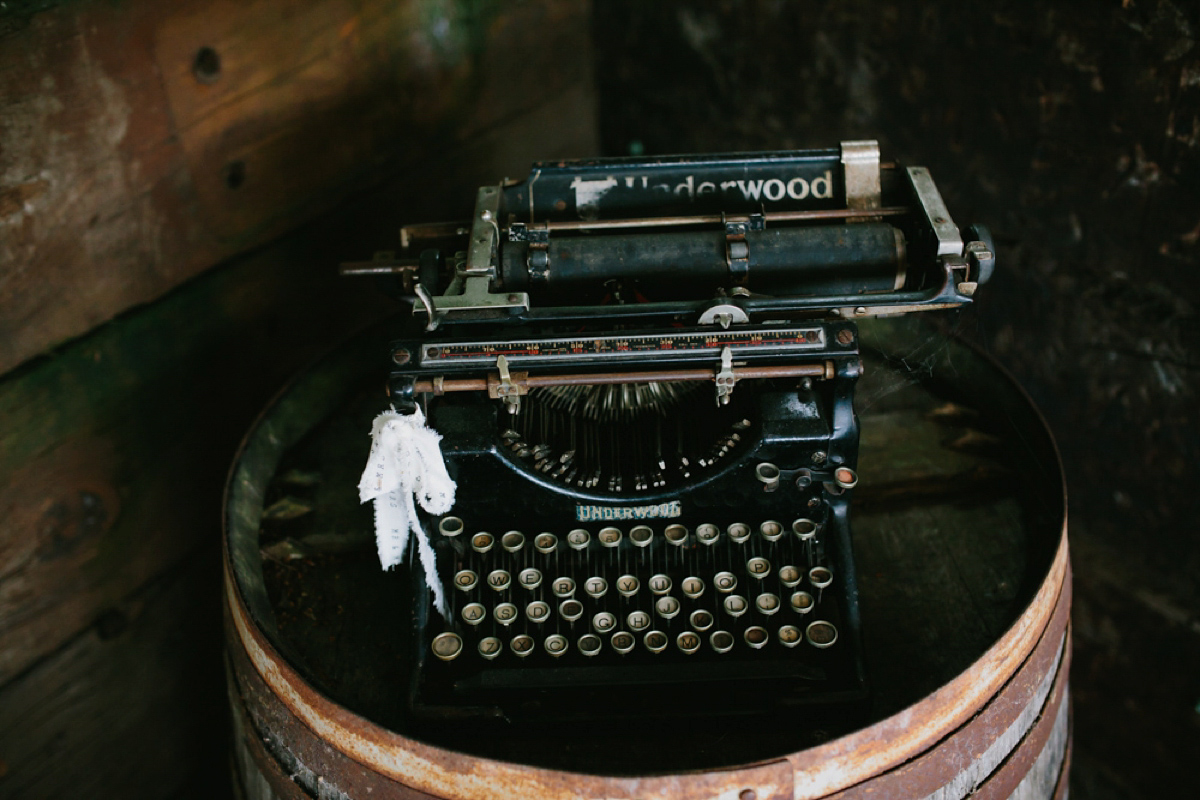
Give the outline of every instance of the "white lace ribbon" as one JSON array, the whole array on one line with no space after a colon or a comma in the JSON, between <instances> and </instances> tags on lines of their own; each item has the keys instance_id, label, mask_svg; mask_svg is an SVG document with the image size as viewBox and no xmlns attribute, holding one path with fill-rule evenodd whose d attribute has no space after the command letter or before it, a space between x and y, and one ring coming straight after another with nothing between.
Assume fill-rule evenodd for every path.
<instances>
[{"instance_id":1,"label":"white lace ribbon","mask_svg":"<svg viewBox=\"0 0 1200 800\"><path fill-rule=\"evenodd\" d=\"M382 568L390 569L402 562L411 532L415 534L415 545L437 608L444 617L447 613L444 590L436 569L435 555L427 533L418 517L416 503L432 515L446 514L454 504L456 485L447 472L440 448L441 435L427 426L423 412L419 407L411 414L403 415L393 410L382 412L374 421L371 433L372 445L367 464L359 483L360 502L374 501L377 545Z\"/></svg>"}]
</instances>

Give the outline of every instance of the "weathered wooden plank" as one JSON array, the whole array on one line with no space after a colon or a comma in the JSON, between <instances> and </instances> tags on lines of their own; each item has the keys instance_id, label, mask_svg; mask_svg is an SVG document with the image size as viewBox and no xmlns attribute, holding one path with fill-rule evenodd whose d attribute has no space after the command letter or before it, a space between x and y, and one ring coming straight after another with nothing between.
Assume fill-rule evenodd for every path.
<instances>
[{"instance_id":1,"label":"weathered wooden plank","mask_svg":"<svg viewBox=\"0 0 1200 800\"><path fill-rule=\"evenodd\" d=\"M0 797L34 799L84 797L167 797L189 788L189 796L216 795L224 780L223 742L212 734L222 726L226 713L220 706L220 642L211 621L221 613L211 584L216 580L215 558L206 558L175 571L110 610L101 621L34 669L0 689Z\"/></svg>"},{"instance_id":2,"label":"weathered wooden plank","mask_svg":"<svg viewBox=\"0 0 1200 800\"><path fill-rule=\"evenodd\" d=\"M21 17L14 14L0 43L0 280L0 373L138 303L152 300L210 265L269 239L334 206L364 185L394 175L435 151L444 154L502 122L521 115L589 78L586 1L540 0L506 5L459 0L434 6L412 0L258 0L242 3L195 0L166 4L140 0L120 4L82 0ZM220 67L210 77L196 74L197 55L209 47Z\"/></svg>"},{"instance_id":3,"label":"weathered wooden plank","mask_svg":"<svg viewBox=\"0 0 1200 800\"><path fill-rule=\"evenodd\" d=\"M465 213L473 193L461 189L525 170L532 159L590 152L594 142L589 89L581 87L479 137L448 159L432 159L420 169L248 258L206 275L163 300L67 346L52 357L29 364L0 382L0 609L0 685L74 637L100 613L205 541L214 547L221 483L237 442L257 412L288 374L344 333L394 308L368 285L338 280L334 268L338 261L394 246L399 222Z\"/></svg>"}]
</instances>

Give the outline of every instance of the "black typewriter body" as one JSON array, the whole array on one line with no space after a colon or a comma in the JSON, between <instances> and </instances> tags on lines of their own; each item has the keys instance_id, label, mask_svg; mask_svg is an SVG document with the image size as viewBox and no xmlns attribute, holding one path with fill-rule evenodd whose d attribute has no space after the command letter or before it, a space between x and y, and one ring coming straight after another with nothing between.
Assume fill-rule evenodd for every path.
<instances>
[{"instance_id":1,"label":"black typewriter body","mask_svg":"<svg viewBox=\"0 0 1200 800\"><path fill-rule=\"evenodd\" d=\"M765 154L537 164L527 180L481 188L471 222L405 228L401 240L421 257L405 262L386 256L356 271L386 275L413 304L408 333L391 343L390 399L398 410L423 406L459 490L451 513L428 522L449 607L444 617L433 606L420 569L414 570L415 667L408 697L415 716L433 720L605 720L786 713L810 723L862 709L866 694L849 515L859 467L854 388L861 371L856 318L964 305L990 274L995 257L986 230L955 228L926 170L881 164L875 142L847 142L838 149Z\"/></svg>"}]
</instances>

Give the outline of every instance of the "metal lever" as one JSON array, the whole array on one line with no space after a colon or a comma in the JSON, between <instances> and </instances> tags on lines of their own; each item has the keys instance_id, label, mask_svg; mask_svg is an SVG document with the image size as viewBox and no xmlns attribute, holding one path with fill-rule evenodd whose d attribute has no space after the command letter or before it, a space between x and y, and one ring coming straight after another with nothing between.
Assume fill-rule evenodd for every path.
<instances>
[{"instance_id":1,"label":"metal lever","mask_svg":"<svg viewBox=\"0 0 1200 800\"><path fill-rule=\"evenodd\" d=\"M721 367L715 378L716 388L716 401L718 406L728 404L737 378L733 372L732 355L731 347L725 346L721 352Z\"/></svg>"}]
</instances>

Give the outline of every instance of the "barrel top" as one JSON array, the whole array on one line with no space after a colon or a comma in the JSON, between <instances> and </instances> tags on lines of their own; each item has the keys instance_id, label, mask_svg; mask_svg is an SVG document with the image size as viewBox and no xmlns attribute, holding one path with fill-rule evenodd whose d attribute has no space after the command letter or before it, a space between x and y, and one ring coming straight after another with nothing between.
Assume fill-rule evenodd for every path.
<instances>
[{"instance_id":1,"label":"barrel top","mask_svg":"<svg viewBox=\"0 0 1200 800\"><path fill-rule=\"evenodd\" d=\"M851 726L766 726L726 720L592 735L580 730L500 735L465 724L461 730L423 730L404 714L410 646L405 571L382 572L375 554L371 508L358 504L355 488L368 447L371 418L384 406L379 388L385 330L370 330L327 356L283 390L250 432L231 473L226 500L226 561L231 643L290 712L352 759L431 794L481 798L523 792L546 796L585 789L582 794L618 796L707 796L754 786L758 797L821 797L908 762L977 715L1023 668L1052 675L1061 666L1068 587L1063 479L1055 447L1035 408L1002 368L960 341L935 332L918 319L875 320L861 329L866 367L855 401L862 424L859 476L851 514L868 680L872 688L869 721Z\"/></svg>"}]
</instances>

